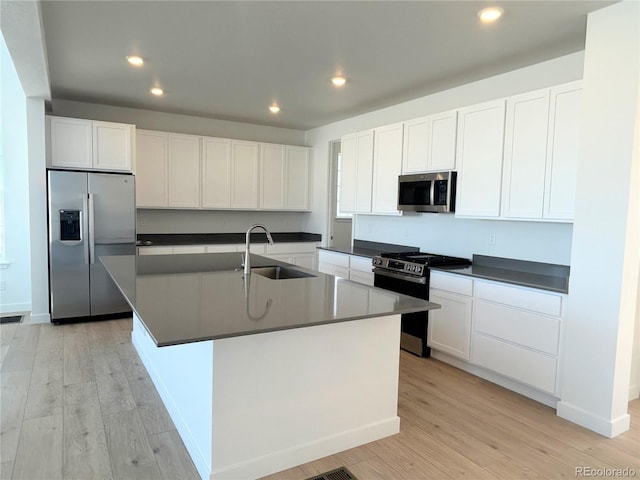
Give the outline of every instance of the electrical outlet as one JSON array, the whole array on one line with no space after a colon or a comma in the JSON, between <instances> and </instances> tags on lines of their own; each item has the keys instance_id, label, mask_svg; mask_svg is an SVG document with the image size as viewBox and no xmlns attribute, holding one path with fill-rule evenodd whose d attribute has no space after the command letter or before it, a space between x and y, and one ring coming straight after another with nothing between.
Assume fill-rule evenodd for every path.
<instances>
[{"instance_id":1,"label":"electrical outlet","mask_svg":"<svg viewBox=\"0 0 640 480\"><path fill-rule=\"evenodd\" d=\"M489 236L488 242L490 246L492 246L496 245L496 234L494 233L490 233Z\"/></svg>"},{"instance_id":2,"label":"electrical outlet","mask_svg":"<svg viewBox=\"0 0 640 480\"><path fill-rule=\"evenodd\" d=\"M0 291L4 291L6 288L6 282L3 280L1 280L0 283Z\"/></svg>"},{"instance_id":3,"label":"electrical outlet","mask_svg":"<svg viewBox=\"0 0 640 480\"><path fill-rule=\"evenodd\" d=\"M140 225L146 225L146 217L144 216L140 216Z\"/></svg>"}]
</instances>

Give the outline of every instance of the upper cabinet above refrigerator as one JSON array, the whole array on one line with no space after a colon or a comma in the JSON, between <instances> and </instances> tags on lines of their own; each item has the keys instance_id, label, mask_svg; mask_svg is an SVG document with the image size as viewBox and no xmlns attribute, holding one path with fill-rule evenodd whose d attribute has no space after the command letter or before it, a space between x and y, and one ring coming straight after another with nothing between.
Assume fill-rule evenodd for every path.
<instances>
[{"instance_id":1,"label":"upper cabinet above refrigerator","mask_svg":"<svg viewBox=\"0 0 640 480\"><path fill-rule=\"evenodd\" d=\"M135 129L134 125L62 117L48 116L46 121L47 131L47 167L81 170L89 170L131 172L134 170L134 155Z\"/></svg>"}]
</instances>

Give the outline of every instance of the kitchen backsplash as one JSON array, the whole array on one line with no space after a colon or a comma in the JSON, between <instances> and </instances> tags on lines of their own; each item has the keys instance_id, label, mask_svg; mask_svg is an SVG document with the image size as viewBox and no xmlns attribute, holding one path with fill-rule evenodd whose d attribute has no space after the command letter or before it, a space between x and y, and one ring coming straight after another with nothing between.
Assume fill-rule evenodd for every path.
<instances>
[{"instance_id":1,"label":"kitchen backsplash","mask_svg":"<svg viewBox=\"0 0 640 480\"><path fill-rule=\"evenodd\" d=\"M304 231L305 219L310 214L297 212L214 211L202 210L169 210L137 209L137 233L234 233L246 231L252 224L263 223L273 232L293 232Z\"/></svg>"},{"instance_id":2,"label":"kitchen backsplash","mask_svg":"<svg viewBox=\"0 0 640 480\"><path fill-rule=\"evenodd\" d=\"M571 257L572 224L539 222L520 222L490 220L456 219L454 215L421 213L423 214L406 214L400 217L363 215L356 216L354 238L366 240L419 246L422 251L469 258L474 254L511 258L554 264L569 265Z\"/></svg>"}]
</instances>

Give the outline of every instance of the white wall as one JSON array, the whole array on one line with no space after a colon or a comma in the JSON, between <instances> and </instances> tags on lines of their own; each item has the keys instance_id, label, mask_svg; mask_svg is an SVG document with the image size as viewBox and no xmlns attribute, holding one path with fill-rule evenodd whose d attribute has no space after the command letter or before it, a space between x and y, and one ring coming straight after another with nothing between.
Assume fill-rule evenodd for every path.
<instances>
[{"instance_id":1,"label":"white wall","mask_svg":"<svg viewBox=\"0 0 640 480\"><path fill-rule=\"evenodd\" d=\"M178 133L220 137L227 138L304 146L304 131L215 119L115 106L54 99L52 103L52 110L51 114L55 115L115 122L135 124L139 129L157 130Z\"/></svg>"},{"instance_id":2,"label":"white wall","mask_svg":"<svg viewBox=\"0 0 640 480\"><path fill-rule=\"evenodd\" d=\"M28 320L29 323L42 323L50 321L49 308L48 257L47 208L46 188L45 127L44 98L27 98L28 153L29 161L29 216L31 255L31 293L32 303L31 314Z\"/></svg>"},{"instance_id":3,"label":"white wall","mask_svg":"<svg viewBox=\"0 0 640 480\"><path fill-rule=\"evenodd\" d=\"M424 249L446 254L464 254L481 253L546 262L568 264L570 259L571 227L563 224L507 222L486 220L479 221L454 218L450 216L421 214L417 216L393 217L369 216L361 215L357 216L354 238L419 246ZM314 129L307 132L307 144L314 148L314 177L315 181L314 208L306 229L325 234L327 227L328 198L329 144L343 135L357 131L408 120L413 118L572 81L582 78L584 53L579 52L468 84ZM490 249L488 243L488 233L496 233L496 245ZM460 241L448 241L452 232Z\"/></svg>"},{"instance_id":4,"label":"white wall","mask_svg":"<svg viewBox=\"0 0 640 480\"><path fill-rule=\"evenodd\" d=\"M2 37L0 48L0 108L2 137L1 142L4 196L5 249L4 268L0 269L0 280L6 289L0 291L0 314L31 311L31 268L30 263L28 165L26 99L21 85L5 44Z\"/></svg>"},{"instance_id":5,"label":"white wall","mask_svg":"<svg viewBox=\"0 0 640 480\"><path fill-rule=\"evenodd\" d=\"M264 223L271 232L296 232L303 231L308 213L292 212L237 212L215 211L185 210L137 209L137 233L243 233L252 225L256 223Z\"/></svg>"},{"instance_id":6,"label":"white wall","mask_svg":"<svg viewBox=\"0 0 640 480\"><path fill-rule=\"evenodd\" d=\"M640 162L638 145L640 76L640 2L625 1L588 15L584 70L583 103L575 217L571 261L570 294L566 313L563 349L561 401L558 406L558 415L607 436L614 436L630 428L627 411L633 334L638 297L638 271L640 267ZM603 177L615 180L612 188L603 188Z\"/></svg>"}]
</instances>

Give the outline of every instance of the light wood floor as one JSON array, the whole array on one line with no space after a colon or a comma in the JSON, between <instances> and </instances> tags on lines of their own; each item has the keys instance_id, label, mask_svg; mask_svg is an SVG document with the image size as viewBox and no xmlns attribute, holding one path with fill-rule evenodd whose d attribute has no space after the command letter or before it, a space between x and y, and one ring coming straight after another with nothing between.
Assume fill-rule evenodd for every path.
<instances>
[{"instance_id":1,"label":"light wood floor","mask_svg":"<svg viewBox=\"0 0 640 480\"><path fill-rule=\"evenodd\" d=\"M68 325L3 325L0 329L0 373L2 389L0 399L0 479L165 479L197 479L195 468L130 341L131 319ZM270 480L301 480L344 465L361 480L411 480L457 478L478 479L575 478L577 467L598 468L633 468L640 477L640 401L630 402L632 430L610 440L557 417L552 409L435 360L418 358L402 351L399 402L400 434L266 477Z\"/></svg>"}]
</instances>

